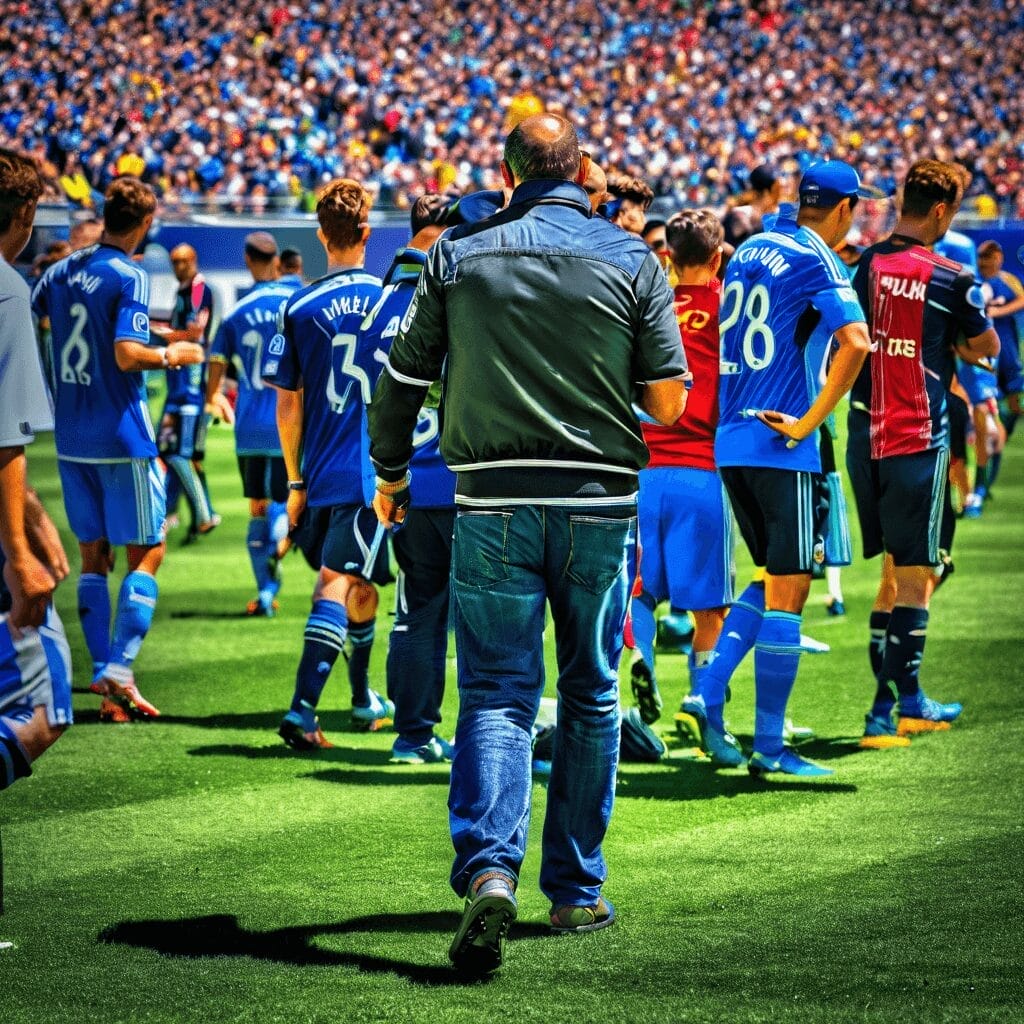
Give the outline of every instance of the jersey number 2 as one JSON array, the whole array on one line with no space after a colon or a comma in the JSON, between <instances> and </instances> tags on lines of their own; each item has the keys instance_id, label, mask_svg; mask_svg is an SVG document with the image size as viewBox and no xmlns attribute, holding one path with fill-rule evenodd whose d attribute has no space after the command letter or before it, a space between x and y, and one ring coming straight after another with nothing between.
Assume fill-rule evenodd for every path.
<instances>
[{"instance_id":1,"label":"jersey number 2","mask_svg":"<svg viewBox=\"0 0 1024 1024\"><path fill-rule=\"evenodd\" d=\"M60 363L60 378L63 383L87 386L91 385L91 375L86 368L90 359L90 351L84 332L88 317L88 311L82 303L74 303L69 311L74 323L61 352Z\"/></svg>"}]
</instances>

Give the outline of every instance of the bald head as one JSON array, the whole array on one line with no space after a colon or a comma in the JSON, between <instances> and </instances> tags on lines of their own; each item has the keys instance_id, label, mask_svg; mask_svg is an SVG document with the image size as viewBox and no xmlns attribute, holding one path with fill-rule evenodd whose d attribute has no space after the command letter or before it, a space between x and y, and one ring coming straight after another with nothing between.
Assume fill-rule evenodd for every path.
<instances>
[{"instance_id":1,"label":"bald head","mask_svg":"<svg viewBox=\"0 0 1024 1024\"><path fill-rule=\"evenodd\" d=\"M575 180L580 172L581 158L576 131L569 121L555 114L539 114L524 118L510 133L504 146L504 162L513 178L518 182L540 179Z\"/></svg>"},{"instance_id":2,"label":"bald head","mask_svg":"<svg viewBox=\"0 0 1024 1024\"><path fill-rule=\"evenodd\" d=\"M197 255L193 247L187 244L180 244L171 250L170 257L173 272L177 280L181 283L186 283L194 277L197 271Z\"/></svg>"}]
</instances>

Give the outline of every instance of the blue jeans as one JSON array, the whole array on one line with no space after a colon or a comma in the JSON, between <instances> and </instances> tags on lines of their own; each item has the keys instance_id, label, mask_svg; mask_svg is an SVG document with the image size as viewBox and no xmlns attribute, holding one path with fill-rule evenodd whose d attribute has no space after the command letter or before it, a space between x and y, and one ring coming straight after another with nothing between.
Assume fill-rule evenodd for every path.
<instances>
[{"instance_id":1,"label":"blue jeans","mask_svg":"<svg viewBox=\"0 0 1024 1024\"><path fill-rule=\"evenodd\" d=\"M455 856L450 882L458 895L465 895L475 874L496 867L518 880L525 851L531 803L531 733L544 687L543 633L546 601L550 603L554 623L558 669L558 719L543 837L541 888L554 904L591 905L597 900L607 872L601 848L612 810L619 741L618 669L627 599L626 545L636 542L635 507L569 509L556 506L516 506L485 511L460 510L456 518L452 572L452 607L458 657L460 704L449 800L450 824Z\"/></svg>"}]
</instances>

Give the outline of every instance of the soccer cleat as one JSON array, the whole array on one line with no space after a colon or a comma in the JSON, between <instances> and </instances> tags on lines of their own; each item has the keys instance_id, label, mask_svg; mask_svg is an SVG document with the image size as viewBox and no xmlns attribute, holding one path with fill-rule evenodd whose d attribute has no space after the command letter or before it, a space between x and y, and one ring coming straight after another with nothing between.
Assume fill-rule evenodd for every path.
<instances>
[{"instance_id":1,"label":"soccer cleat","mask_svg":"<svg viewBox=\"0 0 1024 1024\"><path fill-rule=\"evenodd\" d=\"M291 749L302 751L308 751L318 749L333 749L335 745L327 739L319 725L319 720L314 718L314 730L306 730L302 724L286 716L282 721L278 730L278 734Z\"/></svg>"},{"instance_id":2,"label":"soccer cleat","mask_svg":"<svg viewBox=\"0 0 1024 1024\"><path fill-rule=\"evenodd\" d=\"M846 614L844 601L833 599L826 606L827 615L834 617L840 617Z\"/></svg>"},{"instance_id":3,"label":"soccer cleat","mask_svg":"<svg viewBox=\"0 0 1024 1024\"><path fill-rule=\"evenodd\" d=\"M631 688L634 699L639 709L642 720L647 724L652 724L660 718L663 702L651 669L647 664L638 649L634 655L630 668Z\"/></svg>"},{"instance_id":4,"label":"soccer cleat","mask_svg":"<svg viewBox=\"0 0 1024 1024\"><path fill-rule=\"evenodd\" d=\"M800 639L800 651L807 654L822 654L829 653L831 649L829 644L819 641L807 635L801 634Z\"/></svg>"},{"instance_id":5,"label":"soccer cleat","mask_svg":"<svg viewBox=\"0 0 1024 1024\"><path fill-rule=\"evenodd\" d=\"M101 685L107 686L105 691L95 690L96 682L89 688L96 692L102 692L113 701L121 705L131 718L142 718L159 717L161 713L154 705L143 697L136 684L132 675L128 673L124 681L120 682L107 675L97 682Z\"/></svg>"},{"instance_id":6,"label":"soccer cleat","mask_svg":"<svg viewBox=\"0 0 1024 1024\"><path fill-rule=\"evenodd\" d=\"M484 880L472 897L467 899L463 916L449 949L449 957L458 973L474 977L483 977L497 971L502 965L504 941L510 925L517 917L517 905L511 880L501 872L495 872L489 876L483 876Z\"/></svg>"},{"instance_id":7,"label":"soccer cleat","mask_svg":"<svg viewBox=\"0 0 1024 1024\"><path fill-rule=\"evenodd\" d=\"M128 723L132 721L132 718L128 711L120 704L106 697L105 696L101 703L99 714L99 718L101 722L108 722L117 724Z\"/></svg>"},{"instance_id":8,"label":"soccer cleat","mask_svg":"<svg viewBox=\"0 0 1024 1024\"><path fill-rule=\"evenodd\" d=\"M393 723L394 703L382 697L371 689L369 693L370 701L366 707L352 706L351 719L353 727L360 731L375 732Z\"/></svg>"},{"instance_id":9,"label":"soccer cleat","mask_svg":"<svg viewBox=\"0 0 1024 1024\"><path fill-rule=\"evenodd\" d=\"M454 751L451 745L441 737L434 735L427 743L420 746L413 746L406 744L399 738L393 745L389 763L418 765L451 762L454 755Z\"/></svg>"},{"instance_id":10,"label":"soccer cleat","mask_svg":"<svg viewBox=\"0 0 1024 1024\"><path fill-rule=\"evenodd\" d=\"M685 697L675 718L677 731L684 741L696 743L711 760L713 765L723 767L741 767L744 763L744 756L738 741L727 730L721 731L709 722L703 699L691 696Z\"/></svg>"},{"instance_id":11,"label":"soccer cleat","mask_svg":"<svg viewBox=\"0 0 1024 1024\"><path fill-rule=\"evenodd\" d=\"M900 700L899 705L897 735L904 736L922 733L948 730L951 723L959 717L963 709L960 703L943 704L928 697L922 691L914 697Z\"/></svg>"},{"instance_id":12,"label":"soccer cleat","mask_svg":"<svg viewBox=\"0 0 1024 1024\"><path fill-rule=\"evenodd\" d=\"M815 732L811 727L795 725L791 718L787 717L784 721L783 732L783 738L786 743L798 743L810 740L815 737Z\"/></svg>"},{"instance_id":13,"label":"soccer cleat","mask_svg":"<svg viewBox=\"0 0 1024 1024\"><path fill-rule=\"evenodd\" d=\"M909 746L911 741L908 737L900 734L892 720L891 713L887 715L879 715L869 712L865 717L865 731L858 745L863 749L890 749Z\"/></svg>"},{"instance_id":14,"label":"soccer cleat","mask_svg":"<svg viewBox=\"0 0 1024 1024\"><path fill-rule=\"evenodd\" d=\"M978 518L982 515L983 507L983 498L977 494L969 494L965 500L963 512L963 518L968 519L974 519Z\"/></svg>"},{"instance_id":15,"label":"soccer cleat","mask_svg":"<svg viewBox=\"0 0 1024 1024\"><path fill-rule=\"evenodd\" d=\"M277 601L273 600L268 604L258 598L248 602L246 609L246 615L249 617L263 617L272 618L279 609L279 605Z\"/></svg>"},{"instance_id":16,"label":"soccer cleat","mask_svg":"<svg viewBox=\"0 0 1024 1024\"><path fill-rule=\"evenodd\" d=\"M770 773L780 773L804 777L823 777L835 775L834 771L802 758L785 747L780 755L772 758L757 752L752 753L747 765L749 774L756 777L763 777Z\"/></svg>"},{"instance_id":17,"label":"soccer cleat","mask_svg":"<svg viewBox=\"0 0 1024 1024\"><path fill-rule=\"evenodd\" d=\"M550 912L551 931L556 934L576 934L594 931L610 926L615 921L615 910L613 904L600 896L595 905L583 906L563 905L558 907L552 906Z\"/></svg>"}]
</instances>

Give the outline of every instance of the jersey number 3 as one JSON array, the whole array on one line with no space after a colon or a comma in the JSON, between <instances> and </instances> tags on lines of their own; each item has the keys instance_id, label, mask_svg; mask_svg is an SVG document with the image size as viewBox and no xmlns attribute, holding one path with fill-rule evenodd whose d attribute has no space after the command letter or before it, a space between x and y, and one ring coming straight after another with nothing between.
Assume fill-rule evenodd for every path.
<instances>
[{"instance_id":1,"label":"jersey number 3","mask_svg":"<svg viewBox=\"0 0 1024 1024\"><path fill-rule=\"evenodd\" d=\"M332 361L331 370L327 385L327 396L332 412L340 414L344 410L345 404L353 383L359 384L363 405L369 405L372 396L369 375L355 363L357 335L340 333L332 338ZM339 375L349 378L342 392L338 391ZM341 349L341 363L337 366L337 356Z\"/></svg>"},{"instance_id":2,"label":"jersey number 3","mask_svg":"<svg viewBox=\"0 0 1024 1024\"><path fill-rule=\"evenodd\" d=\"M73 321L71 330L61 351L60 362L60 378L62 383L89 386L91 382L91 375L86 368L90 360L90 351L84 332L88 317L88 311L82 303L76 303L71 306L69 311Z\"/></svg>"},{"instance_id":3,"label":"jersey number 3","mask_svg":"<svg viewBox=\"0 0 1024 1024\"><path fill-rule=\"evenodd\" d=\"M767 321L770 308L770 295L764 284L756 284L746 296L742 281L733 281L725 288L722 299L722 309L725 314L720 321L720 331L723 338L726 331L735 326L742 316L747 323L741 341L743 359L749 368L756 371L763 369L771 363L775 352L775 337Z\"/></svg>"}]
</instances>

